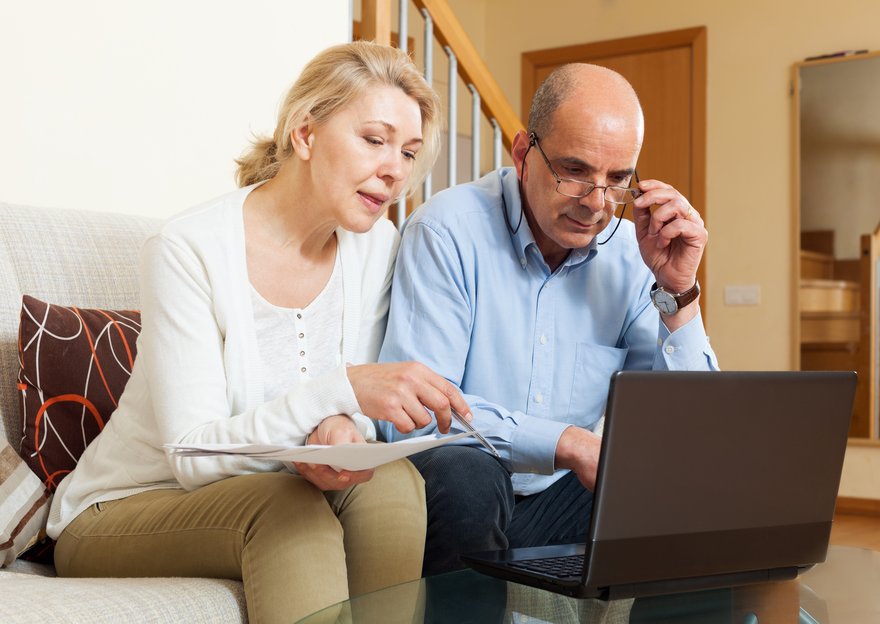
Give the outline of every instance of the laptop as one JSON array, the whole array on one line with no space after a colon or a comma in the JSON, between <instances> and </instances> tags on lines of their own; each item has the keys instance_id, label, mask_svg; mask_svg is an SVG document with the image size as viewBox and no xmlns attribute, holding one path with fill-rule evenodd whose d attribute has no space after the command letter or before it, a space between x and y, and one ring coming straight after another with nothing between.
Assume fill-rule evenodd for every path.
<instances>
[{"instance_id":1,"label":"laptop","mask_svg":"<svg viewBox=\"0 0 880 624\"><path fill-rule=\"evenodd\" d=\"M586 544L557 545L462 555L462 560L476 570L492 576L580 598L616 599L686 592L792 578L825 559L846 446L857 377L854 372L656 372L624 371L612 375L591 521Z\"/></svg>"}]
</instances>

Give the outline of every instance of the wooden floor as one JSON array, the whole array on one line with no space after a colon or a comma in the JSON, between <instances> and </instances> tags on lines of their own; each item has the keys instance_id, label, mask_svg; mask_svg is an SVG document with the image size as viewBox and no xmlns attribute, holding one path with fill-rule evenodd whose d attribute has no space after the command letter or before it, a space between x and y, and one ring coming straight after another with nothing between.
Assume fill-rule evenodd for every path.
<instances>
[{"instance_id":1,"label":"wooden floor","mask_svg":"<svg viewBox=\"0 0 880 624\"><path fill-rule=\"evenodd\" d=\"M834 545L853 546L880 551L880 516L872 515L837 514L833 522L830 543Z\"/></svg>"}]
</instances>

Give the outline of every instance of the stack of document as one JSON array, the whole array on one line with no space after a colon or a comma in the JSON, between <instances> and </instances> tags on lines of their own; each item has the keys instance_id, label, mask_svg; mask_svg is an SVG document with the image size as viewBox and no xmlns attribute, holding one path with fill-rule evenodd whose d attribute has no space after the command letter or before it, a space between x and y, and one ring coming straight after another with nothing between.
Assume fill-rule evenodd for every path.
<instances>
[{"instance_id":1,"label":"stack of document","mask_svg":"<svg viewBox=\"0 0 880 624\"><path fill-rule=\"evenodd\" d=\"M166 444L165 448L177 456L198 457L224 455L236 455L262 459L286 462L302 462L328 465L338 470L349 470L353 471L371 469L425 450L437 447L474 434L473 432L465 432L452 435L429 435L411 438L392 443L354 443L331 446L321 445L307 445L303 446L248 444Z\"/></svg>"}]
</instances>

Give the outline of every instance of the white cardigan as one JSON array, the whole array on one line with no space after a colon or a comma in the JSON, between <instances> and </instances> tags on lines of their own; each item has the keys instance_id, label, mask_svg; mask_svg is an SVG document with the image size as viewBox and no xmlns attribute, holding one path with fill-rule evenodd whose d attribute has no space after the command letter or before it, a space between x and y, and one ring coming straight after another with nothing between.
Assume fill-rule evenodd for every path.
<instances>
[{"instance_id":1,"label":"white cardigan","mask_svg":"<svg viewBox=\"0 0 880 624\"><path fill-rule=\"evenodd\" d=\"M243 204L251 186L189 210L168 222L157 235L147 240L141 254L142 331L137 341L138 353L132 375L114 412L101 434L88 446L74 471L62 480L52 502L47 533L56 539L71 520L92 504L159 488L196 488L233 475L282 469L280 463L233 457L183 458L165 453L165 443L236 443L301 444L322 419L335 414L354 414L360 411L343 364L376 361L386 325L393 265L400 237L391 222L382 219L366 234L355 234L340 229L336 231L343 275L344 308L341 367L296 386L275 400L265 402L262 370L254 324L245 251Z\"/></svg>"}]
</instances>

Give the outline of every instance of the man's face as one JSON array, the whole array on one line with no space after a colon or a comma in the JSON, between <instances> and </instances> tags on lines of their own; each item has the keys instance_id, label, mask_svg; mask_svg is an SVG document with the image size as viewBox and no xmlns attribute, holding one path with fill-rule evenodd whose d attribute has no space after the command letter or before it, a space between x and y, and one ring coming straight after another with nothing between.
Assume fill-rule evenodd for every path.
<instances>
[{"instance_id":1,"label":"man's face","mask_svg":"<svg viewBox=\"0 0 880 624\"><path fill-rule=\"evenodd\" d=\"M641 145L641 130L638 119L627 119L625 115L588 111L572 97L557 108L548 135L539 137L540 145L558 176L590 182L598 186L629 186ZM527 152L529 138L521 132L514 140L514 161L522 176L523 199L524 209L537 243L549 265L554 268L561 263L572 249L585 247L607 226L613 216L615 205L604 202L602 189L594 189L590 195L580 198L567 197L557 193L555 179L535 146Z\"/></svg>"}]
</instances>

